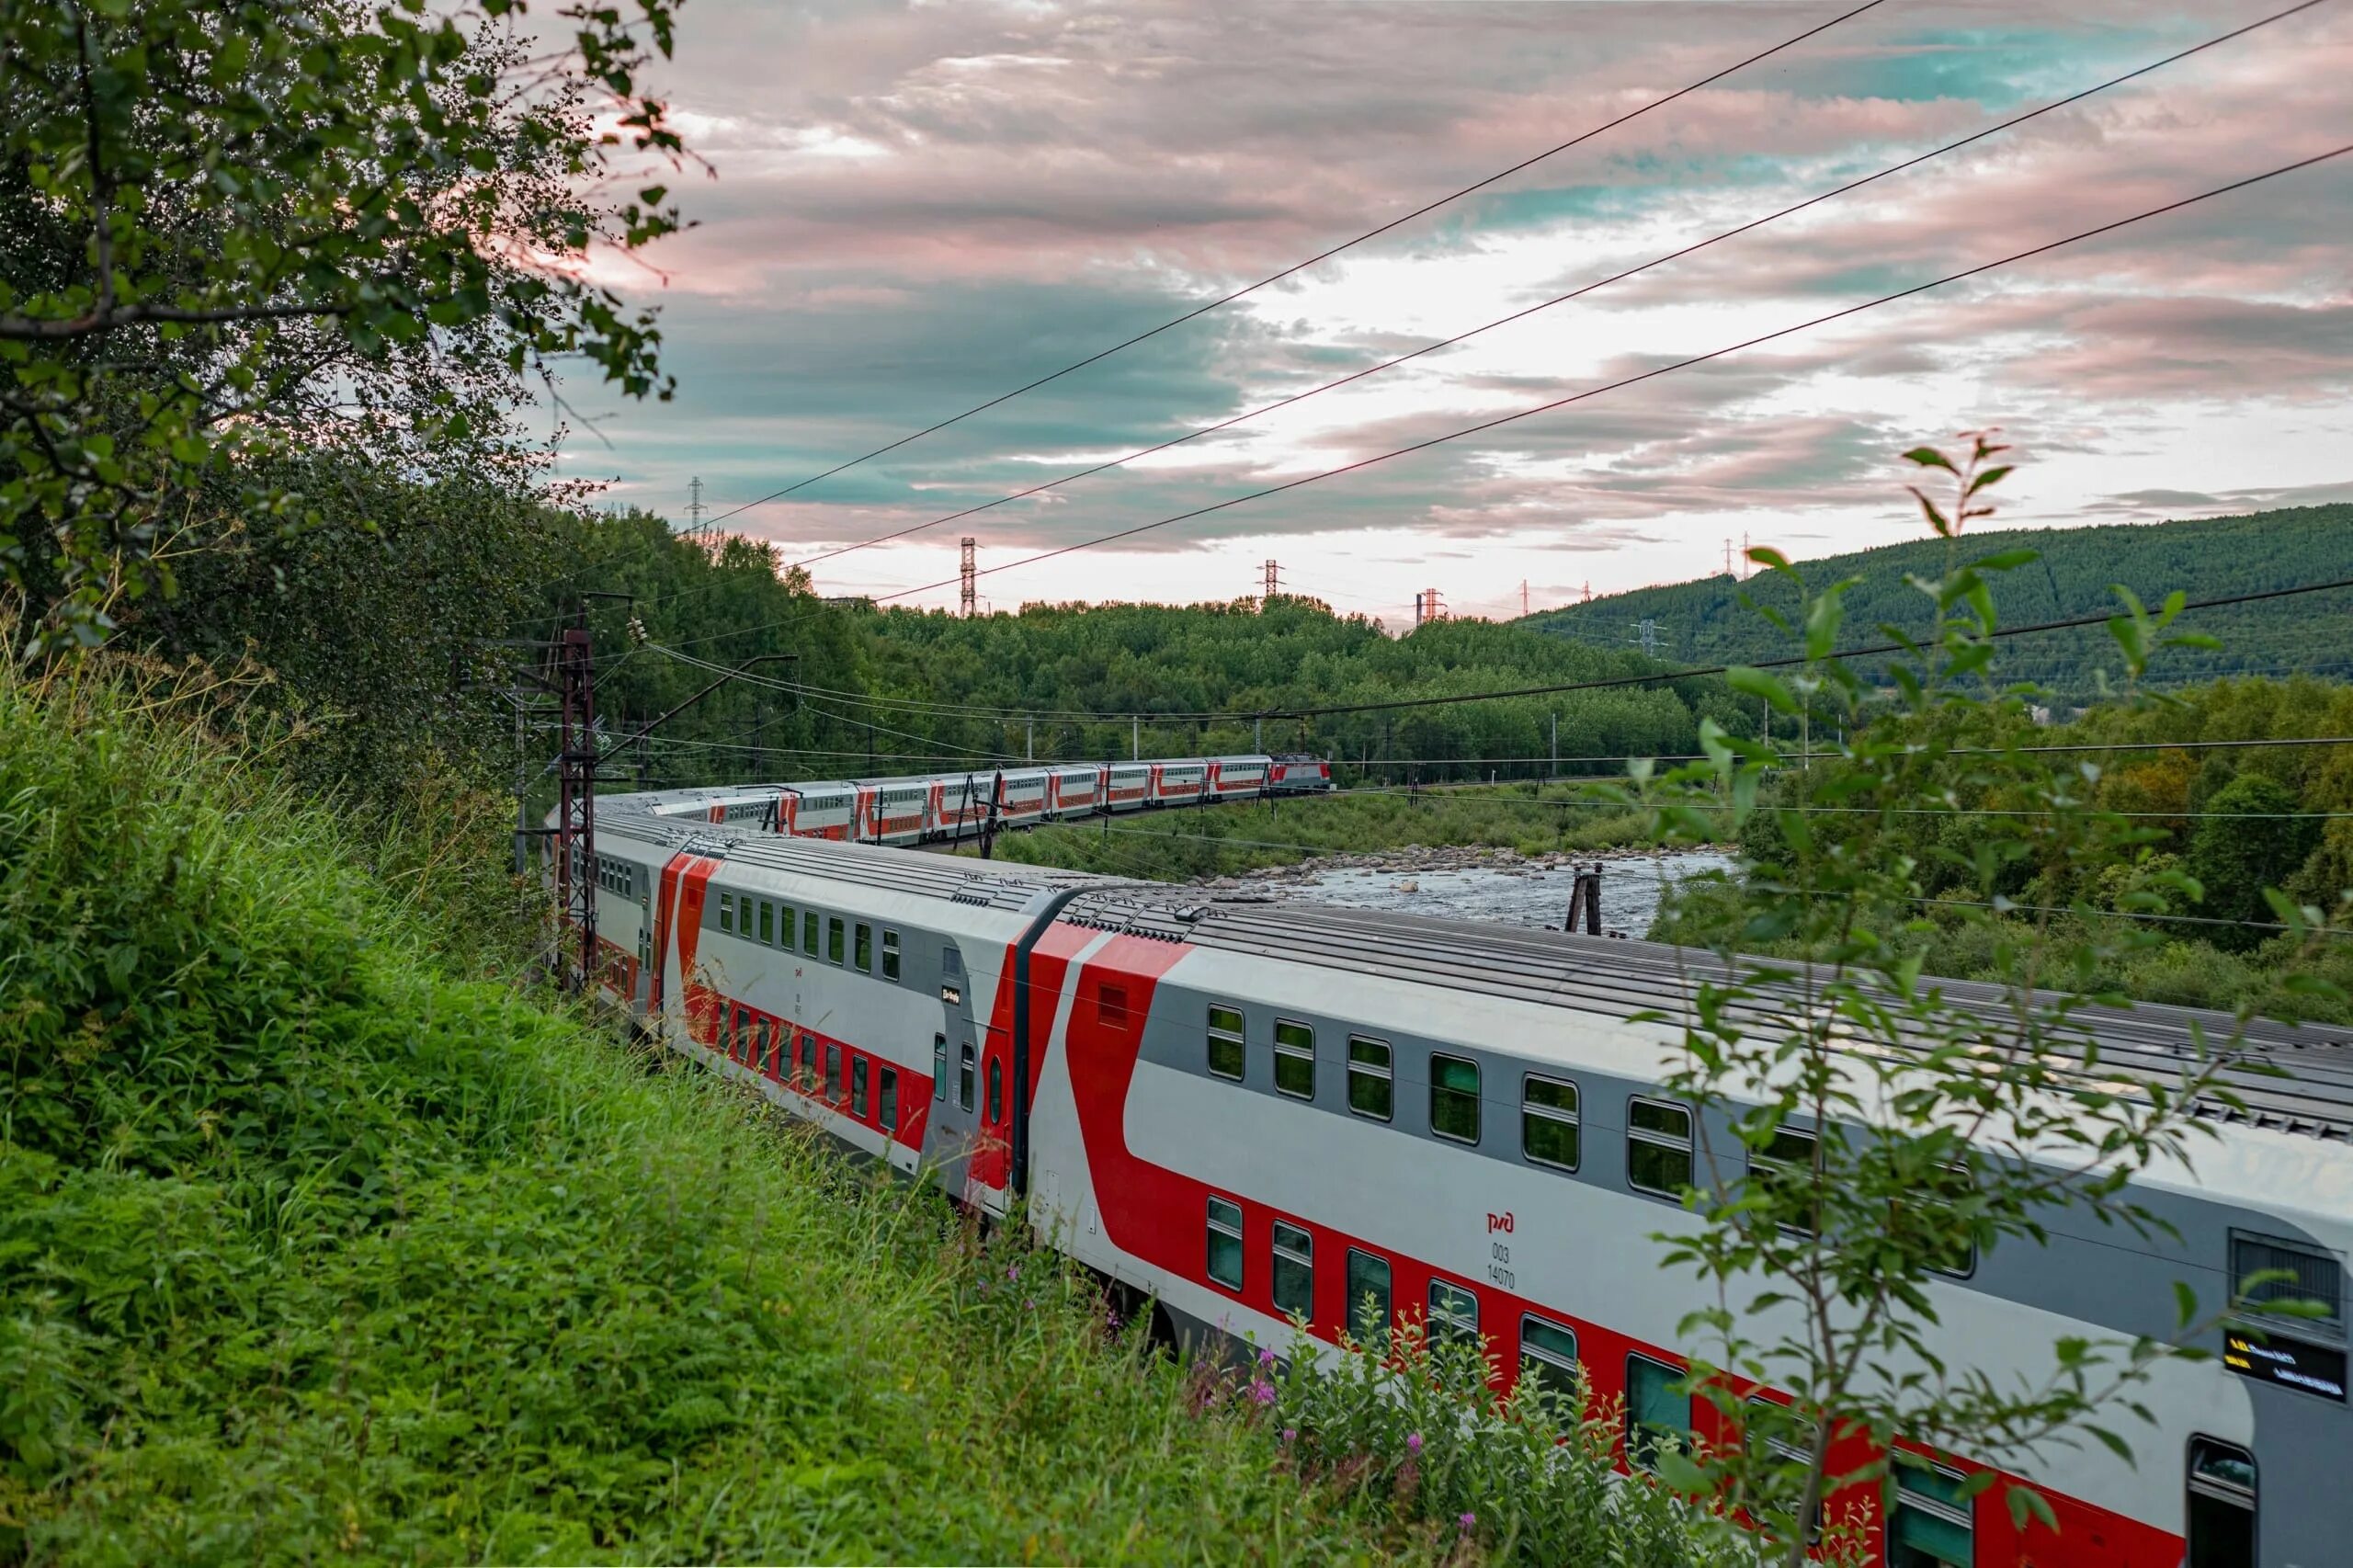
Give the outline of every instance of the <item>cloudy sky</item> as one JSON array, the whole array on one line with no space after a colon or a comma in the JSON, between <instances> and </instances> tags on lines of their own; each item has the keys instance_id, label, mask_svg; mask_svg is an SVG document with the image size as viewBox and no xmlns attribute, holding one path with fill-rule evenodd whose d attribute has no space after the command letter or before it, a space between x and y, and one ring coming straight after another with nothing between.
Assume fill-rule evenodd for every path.
<instances>
[{"instance_id":1,"label":"cloudy sky","mask_svg":"<svg viewBox=\"0 0 2353 1568\"><path fill-rule=\"evenodd\" d=\"M2290 3L2021 5L1983 0L1893 0L1235 303L783 499L745 505L1165 322L1825 22L1859 0L1591 0L1572 4L876 3L690 0L667 90L711 175L680 180L696 230L614 280L661 305L676 402L641 409L588 397L610 447L576 436L565 465L629 501L682 518L692 475L730 528L778 541L792 561L920 525L1160 444L1541 303L2145 64ZM2353 156L2030 261L1417 453L1034 565L1021 559L1288 483L1715 350L2353 141L2353 3L2337 0L1857 191L1423 358L1127 465L811 567L824 592L887 595L954 578L958 538L977 537L984 600L1236 597L1279 558L1286 586L1397 622L1425 585L1462 613L1505 614L1579 596L1721 571L1728 536L1807 556L1914 536L1895 454L1915 442L1997 423L2022 450L2004 521L2140 521L2353 497ZM952 586L901 602L952 603Z\"/></svg>"}]
</instances>

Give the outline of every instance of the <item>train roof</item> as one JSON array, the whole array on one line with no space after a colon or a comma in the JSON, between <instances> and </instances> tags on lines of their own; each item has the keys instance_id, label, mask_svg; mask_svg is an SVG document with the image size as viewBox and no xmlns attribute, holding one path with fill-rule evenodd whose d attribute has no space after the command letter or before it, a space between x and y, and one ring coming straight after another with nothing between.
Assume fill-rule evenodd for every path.
<instances>
[{"instance_id":1,"label":"train roof","mask_svg":"<svg viewBox=\"0 0 2353 1568\"><path fill-rule=\"evenodd\" d=\"M723 851L728 866L768 869L793 875L827 878L864 887L1018 911L1042 892L1065 888L1107 889L1124 885L1115 879L1097 874L995 861L981 862L961 857L915 853L897 848L848 842L759 835L735 838Z\"/></svg>"},{"instance_id":2,"label":"train roof","mask_svg":"<svg viewBox=\"0 0 2353 1568\"><path fill-rule=\"evenodd\" d=\"M1067 906L1063 919L1216 949L1623 1017L1652 1008L1670 1012L1691 1001L1701 980L1724 976L1723 965L1711 953L1661 944L1453 919L1350 909L1266 894L1227 895L1160 884L1128 883L1090 892ZM2353 1028L2257 1021L2250 1027L2225 1081L2245 1109L2213 1102L2200 1107L2200 1115L2338 1142L2353 1142ZM2156 1082L2177 1077L2198 1053L2198 1040L2227 1040L2237 1026L2228 1014L2152 1004L2131 1008L2083 1007L2074 1017L2098 1030L2101 1070ZM1981 982L1934 981L1949 997L1992 1011L2004 1002L2003 988Z\"/></svg>"}]
</instances>

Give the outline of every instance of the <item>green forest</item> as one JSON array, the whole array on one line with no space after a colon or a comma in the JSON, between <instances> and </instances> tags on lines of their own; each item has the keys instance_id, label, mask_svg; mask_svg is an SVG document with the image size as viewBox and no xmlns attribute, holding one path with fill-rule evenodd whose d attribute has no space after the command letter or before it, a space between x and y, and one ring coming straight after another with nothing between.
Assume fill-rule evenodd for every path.
<instances>
[{"instance_id":1,"label":"green forest","mask_svg":"<svg viewBox=\"0 0 2353 1568\"><path fill-rule=\"evenodd\" d=\"M2000 593L2004 621L2013 627L2112 613L2120 584L2152 605L2177 589L2199 602L2353 578L2353 505L2333 505L2153 525L1972 531L1949 543L1927 534L1904 543L1801 562L1798 572L1812 587L1853 579L1847 601L1847 646L1884 643L1883 626L1917 636L1929 616L1927 599L1905 579L1940 576L1955 561L2023 549L2037 553L2033 566L2006 575ZM1623 648L1643 620L1655 621L1661 657L1678 665L1712 666L1784 656L1789 647L1756 606L1787 612L1798 600L1794 585L1761 570L1743 582L1725 575L1610 596L1531 616L1519 623L1588 646ZM2187 624L2219 639L2218 650L2183 651L2168 663L2167 682L2182 685L2227 674L2353 673L2353 588L2194 613ZM2097 626L2013 639L2002 657L2008 678L2035 682L2063 701L2093 701L2118 672L2113 645Z\"/></svg>"}]
</instances>

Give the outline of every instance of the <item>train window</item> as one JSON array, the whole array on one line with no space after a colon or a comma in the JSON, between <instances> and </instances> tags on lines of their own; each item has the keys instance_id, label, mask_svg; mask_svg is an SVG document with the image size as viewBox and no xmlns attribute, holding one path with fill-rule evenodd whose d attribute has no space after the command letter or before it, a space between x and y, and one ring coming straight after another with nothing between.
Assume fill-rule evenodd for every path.
<instances>
[{"instance_id":1,"label":"train window","mask_svg":"<svg viewBox=\"0 0 2353 1568\"><path fill-rule=\"evenodd\" d=\"M733 898L731 892L721 892L718 903L718 927L722 931L733 931Z\"/></svg>"},{"instance_id":2,"label":"train window","mask_svg":"<svg viewBox=\"0 0 2353 1568\"><path fill-rule=\"evenodd\" d=\"M1392 1117L1392 1051L1386 1042L1353 1035L1348 1041L1347 1092L1349 1108L1353 1113L1387 1121Z\"/></svg>"},{"instance_id":3,"label":"train window","mask_svg":"<svg viewBox=\"0 0 2353 1568\"><path fill-rule=\"evenodd\" d=\"M755 1061L756 1070L771 1075L780 1075L780 1072L772 1057L773 1040L770 1021L763 1017L758 1021L756 1032L756 1051Z\"/></svg>"},{"instance_id":4,"label":"train window","mask_svg":"<svg viewBox=\"0 0 2353 1568\"><path fill-rule=\"evenodd\" d=\"M837 1041L828 1041L825 1047L825 1082L827 1098L838 1101L843 1091L841 1048Z\"/></svg>"},{"instance_id":5,"label":"train window","mask_svg":"<svg viewBox=\"0 0 2353 1568\"><path fill-rule=\"evenodd\" d=\"M959 1089L959 1107L968 1113L975 1108L975 1048L971 1040L961 1042Z\"/></svg>"},{"instance_id":6,"label":"train window","mask_svg":"<svg viewBox=\"0 0 2353 1568\"><path fill-rule=\"evenodd\" d=\"M1956 1163L1942 1166L1939 1181L1950 1184L1940 1190L1934 1186L1914 1189L1902 1202L1891 1204L1891 1229L1908 1223L1904 1218L1906 1204L1915 1204L1924 1211L1937 1212L1940 1225L1951 1223L1951 1212L1968 1192L1973 1179L1967 1165ZM1973 1272L1975 1258L1974 1239L1967 1234L1947 1234L1924 1238L1932 1244L1942 1244L1948 1250L1944 1263L1930 1265L1934 1271L1953 1278L1966 1278Z\"/></svg>"},{"instance_id":7,"label":"train window","mask_svg":"<svg viewBox=\"0 0 2353 1568\"><path fill-rule=\"evenodd\" d=\"M1967 1568L1974 1562L1972 1499L1961 1495L1965 1479L1958 1472L1938 1466L1920 1468L1899 1464L1894 1472L1895 1496L1887 1531L1887 1568Z\"/></svg>"},{"instance_id":8,"label":"train window","mask_svg":"<svg viewBox=\"0 0 2353 1568\"><path fill-rule=\"evenodd\" d=\"M1002 1124L1005 1115L1003 1086L1003 1063L1001 1058L993 1058L988 1063L987 1085L988 1100L987 1119L992 1125Z\"/></svg>"},{"instance_id":9,"label":"train window","mask_svg":"<svg viewBox=\"0 0 2353 1568\"><path fill-rule=\"evenodd\" d=\"M778 918L776 941L775 945L788 952L793 948L796 925L796 914L790 905L779 904L778 908Z\"/></svg>"},{"instance_id":10,"label":"train window","mask_svg":"<svg viewBox=\"0 0 2353 1568\"><path fill-rule=\"evenodd\" d=\"M1781 1472L1786 1485L1802 1479L1810 1462L1812 1447L1817 1428L1788 1406L1768 1399L1752 1397L1745 1404L1743 1425L1750 1453L1765 1467ZM1819 1498L1813 1506L1807 1530L1809 1544L1819 1540L1824 1506Z\"/></svg>"},{"instance_id":11,"label":"train window","mask_svg":"<svg viewBox=\"0 0 2353 1568\"><path fill-rule=\"evenodd\" d=\"M1627 1388L1624 1415L1626 1452L1630 1462L1646 1470L1655 1469L1655 1458L1663 1444L1688 1446L1691 1435L1689 1397L1678 1388L1686 1374L1677 1369L1641 1356L1628 1356L1626 1366Z\"/></svg>"},{"instance_id":12,"label":"train window","mask_svg":"<svg viewBox=\"0 0 2353 1568\"><path fill-rule=\"evenodd\" d=\"M1428 1287L1427 1330L1433 1347L1441 1345L1461 1346L1475 1351L1480 1346L1478 1300L1471 1290L1434 1278Z\"/></svg>"},{"instance_id":13,"label":"train window","mask_svg":"<svg viewBox=\"0 0 2353 1568\"><path fill-rule=\"evenodd\" d=\"M1519 1374L1520 1383L1531 1386L1552 1397L1561 1414L1574 1417L1578 1412L1577 1340L1574 1330L1529 1313L1521 1317Z\"/></svg>"},{"instance_id":14,"label":"train window","mask_svg":"<svg viewBox=\"0 0 2353 1568\"><path fill-rule=\"evenodd\" d=\"M1431 1131L1443 1138L1475 1144L1480 1141L1480 1071L1475 1062L1434 1052L1430 1058L1429 1116Z\"/></svg>"},{"instance_id":15,"label":"train window","mask_svg":"<svg viewBox=\"0 0 2353 1568\"><path fill-rule=\"evenodd\" d=\"M1812 1174L1819 1140L1813 1132L1780 1127L1770 1134L1766 1150L1750 1149L1747 1161L1750 1178L1778 1208L1794 1216L1782 1228L1808 1232L1819 1231L1818 1186Z\"/></svg>"},{"instance_id":16,"label":"train window","mask_svg":"<svg viewBox=\"0 0 2353 1568\"><path fill-rule=\"evenodd\" d=\"M871 973L873 968L872 958L872 928L868 923L858 922L855 926L854 966L858 971Z\"/></svg>"},{"instance_id":17,"label":"train window","mask_svg":"<svg viewBox=\"0 0 2353 1568\"><path fill-rule=\"evenodd\" d=\"M1392 1318L1392 1269L1386 1258L1352 1247L1347 1254L1345 1280L1349 1331L1358 1341L1382 1348L1387 1345Z\"/></svg>"},{"instance_id":18,"label":"train window","mask_svg":"<svg viewBox=\"0 0 2353 1568\"><path fill-rule=\"evenodd\" d=\"M898 1080L896 1072L888 1066L881 1069L879 1089L879 1120L881 1130L887 1134L894 1134L897 1129L898 1107Z\"/></svg>"},{"instance_id":19,"label":"train window","mask_svg":"<svg viewBox=\"0 0 2353 1568\"><path fill-rule=\"evenodd\" d=\"M1313 1098L1315 1061L1313 1030L1309 1026L1278 1019L1274 1027L1274 1072L1276 1086L1279 1092L1298 1097Z\"/></svg>"},{"instance_id":20,"label":"train window","mask_svg":"<svg viewBox=\"0 0 2353 1568\"><path fill-rule=\"evenodd\" d=\"M1208 1010L1207 1062L1209 1073L1238 1082L1245 1076L1245 1053L1244 1016L1238 1008L1211 1004Z\"/></svg>"},{"instance_id":21,"label":"train window","mask_svg":"<svg viewBox=\"0 0 2353 1568\"><path fill-rule=\"evenodd\" d=\"M1277 1220L1272 1225L1272 1301L1278 1312L1284 1316L1311 1321L1313 1315L1313 1237L1307 1231Z\"/></svg>"},{"instance_id":22,"label":"train window","mask_svg":"<svg viewBox=\"0 0 2353 1568\"><path fill-rule=\"evenodd\" d=\"M853 1114L862 1119L866 1116L868 1108L869 1063L865 1058L859 1056L851 1062L852 1107Z\"/></svg>"},{"instance_id":23,"label":"train window","mask_svg":"<svg viewBox=\"0 0 2353 1568\"><path fill-rule=\"evenodd\" d=\"M948 1078L947 1042L945 1033L936 1033L932 1052L934 1088L934 1100L940 1101L945 1100Z\"/></svg>"},{"instance_id":24,"label":"train window","mask_svg":"<svg viewBox=\"0 0 2353 1568\"><path fill-rule=\"evenodd\" d=\"M1242 1211L1236 1203L1212 1196L1207 1199L1207 1273L1211 1280L1236 1292L1242 1290L1244 1280L1244 1248Z\"/></svg>"},{"instance_id":25,"label":"train window","mask_svg":"<svg viewBox=\"0 0 2353 1568\"><path fill-rule=\"evenodd\" d=\"M799 1065L797 1076L804 1087L813 1086L816 1080L816 1046L813 1037L804 1032L799 1036Z\"/></svg>"},{"instance_id":26,"label":"train window","mask_svg":"<svg viewBox=\"0 0 2353 1568\"><path fill-rule=\"evenodd\" d=\"M2341 1330L2344 1325L2342 1280L2343 1270L2333 1254L2301 1242L2234 1231L2230 1236L2233 1295L2253 1307L2286 1300L2313 1304L2303 1309L2313 1315L2305 1320Z\"/></svg>"},{"instance_id":27,"label":"train window","mask_svg":"<svg viewBox=\"0 0 2353 1568\"><path fill-rule=\"evenodd\" d=\"M774 906L769 901L762 900L759 904L758 924L758 941L765 945L773 945L773 926Z\"/></svg>"},{"instance_id":28,"label":"train window","mask_svg":"<svg viewBox=\"0 0 2353 1568\"><path fill-rule=\"evenodd\" d=\"M805 956L815 957L819 952L819 928L820 917L817 912L812 910L802 912L802 947Z\"/></svg>"},{"instance_id":29,"label":"train window","mask_svg":"<svg viewBox=\"0 0 2353 1568\"><path fill-rule=\"evenodd\" d=\"M1529 1074L1524 1080L1522 1126L1523 1153L1528 1160L1572 1171L1577 1169L1579 1148L1579 1093L1575 1083Z\"/></svg>"},{"instance_id":30,"label":"train window","mask_svg":"<svg viewBox=\"0 0 2353 1568\"><path fill-rule=\"evenodd\" d=\"M944 977L951 980L961 978L962 971L960 950L952 945L944 945L942 949L941 971Z\"/></svg>"},{"instance_id":31,"label":"train window","mask_svg":"<svg viewBox=\"0 0 2353 1568\"><path fill-rule=\"evenodd\" d=\"M2187 1476L2186 1549L2183 1568L2253 1568L2256 1562L2256 1471L2253 1456L2244 1448L2195 1435L2189 1442Z\"/></svg>"},{"instance_id":32,"label":"train window","mask_svg":"<svg viewBox=\"0 0 2353 1568\"><path fill-rule=\"evenodd\" d=\"M881 934L881 952L882 978L896 983L901 977L900 935L895 931L885 928Z\"/></svg>"},{"instance_id":33,"label":"train window","mask_svg":"<svg viewBox=\"0 0 2353 1568\"><path fill-rule=\"evenodd\" d=\"M835 916L828 920L826 959L830 962L839 966L845 962L847 946L846 937L846 922L842 917Z\"/></svg>"},{"instance_id":34,"label":"train window","mask_svg":"<svg viewBox=\"0 0 2353 1568\"><path fill-rule=\"evenodd\" d=\"M1629 1100L1627 1132L1627 1166L1629 1186L1635 1189L1677 1199L1693 1180L1692 1115L1688 1108L1677 1104L1638 1098Z\"/></svg>"}]
</instances>

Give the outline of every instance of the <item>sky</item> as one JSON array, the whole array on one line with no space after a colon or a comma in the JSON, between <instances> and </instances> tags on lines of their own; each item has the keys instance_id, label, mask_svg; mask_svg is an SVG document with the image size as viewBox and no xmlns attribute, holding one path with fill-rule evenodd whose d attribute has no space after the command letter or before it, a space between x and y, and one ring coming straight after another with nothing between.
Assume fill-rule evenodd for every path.
<instances>
[{"instance_id":1,"label":"sky","mask_svg":"<svg viewBox=\"0 0 2353 1568\"><path fill-rule=\"evenodd\" d=\"M984 607L1043 600L1226 600L1256 592L1270 558L1284 587L1400 626L1426 587L1455 613L1495 616L1723 571L1727 540L1804 558L1919 537L1903 450L1991 425L2018 449L1995 526L2151 521L2353 498L2353 155L1685 369L1663 369L2353 142L2353 0L2336 0L1910 169L1397 367L1259 415L1266 405L1589 286L2226 32L2290 2L2177 4L1892 0L1267 288L831 478L764 498L1227 295L1824 23L1859 0L1531 0L1496 5L1275 0L1070 6L1026 0L894 4L689 0L663 90L700 160L673 180L693 230L603 274L634 301L658 304L675 401L637 405L577 386L564 472L683 524L692 478L724 528L773 541L826 592L950 607L961 537L974 537ZM1051 483L1243 415L1229 429L890 542L813 558ZM1286 491L1032 564L1024 559L1281 485ZM1567 405L1324 480L1312 476L1566 398Z\"/></svg>"}]
</instances>

